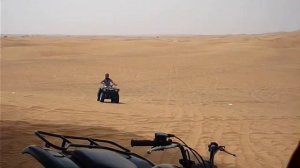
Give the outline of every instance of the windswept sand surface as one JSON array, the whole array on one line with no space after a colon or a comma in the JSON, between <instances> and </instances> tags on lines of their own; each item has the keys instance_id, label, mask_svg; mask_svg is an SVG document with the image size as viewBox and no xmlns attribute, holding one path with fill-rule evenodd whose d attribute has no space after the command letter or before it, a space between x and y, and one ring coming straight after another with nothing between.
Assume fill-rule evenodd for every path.
<instances>
[{"instance_id":1,"label":"windswept sand surface","mask_svg":"<svg viewBox=\"0 0 300 168\"><path fill-rule=\"evenodd\" d=\"M224 154L217 155L216 162L220 167L231 168L273 168L286 167L289 157L299 142L300 132L300 32L278 34L245 36L156 37L14 37L2 38L1 81L1 167L34 167L34 161L21 154L23 148L31 144L41 144L33 134L33 131L38 129L71 135L84 135L116 140L126 146L131 138L140 137L152 139L153 133L158 131L176 134L202 154L208 157L207 144L212 141L217 141L239 157L234 157ZM96 101L97 90L105 72L109 72L113 80L120 85L121 104L100 103ZM175 154L161 154L154 158L157 162L176 161Z\"/></svg>"}]
</instances>

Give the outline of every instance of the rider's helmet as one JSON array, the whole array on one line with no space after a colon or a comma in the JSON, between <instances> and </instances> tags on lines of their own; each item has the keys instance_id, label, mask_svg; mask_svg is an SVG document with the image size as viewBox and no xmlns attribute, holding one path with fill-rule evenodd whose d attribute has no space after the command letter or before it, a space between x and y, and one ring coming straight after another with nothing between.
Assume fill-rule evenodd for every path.
<instances>
[{"instance_id":1,"label":"rider's helmet","mask_svg":"<svg viewBox=\"0 0 300 168\"><path fill-rule=\"evenodd\" d=\"M107 72L105 75L105 78L109 78L109 74Z\"/></svg>"}]
</instances>

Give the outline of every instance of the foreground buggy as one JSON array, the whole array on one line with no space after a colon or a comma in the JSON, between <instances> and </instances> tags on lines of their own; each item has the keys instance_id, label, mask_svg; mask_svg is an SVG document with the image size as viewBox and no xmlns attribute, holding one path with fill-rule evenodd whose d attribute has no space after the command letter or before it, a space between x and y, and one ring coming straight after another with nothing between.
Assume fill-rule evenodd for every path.
<instances>
[{"instance_id":1,"label":"foreground buggy","mask_svg":"<svg viewBox=\"0 0 300 168\"><path fill-rule=\"evenodd\" d=\"M116 143L111 141L85 137L67 136L40 131L34 132L41 140L45 142L45 147L34 146L30 146L24 149L23 153L29 154L39 161L45 168L177 168L179 167L171 164L158 164L156 165L143 157ZM218 151L222 151L234 156L236 155L230 153L225 150L225 146L220 146L214 142L210 143L208 147L210 154L209 160L204 160L201 155L173 134L156 133L154 139L155 140L131 140L131 146L148 146L152 147L148 151L149 154L154 151L160 151L178 147L183 158L179 159L182 168L215 168L214 161L214 156ZM61 145L56 145L54 142L58 143ZM176 139L178 141L173 141L172 139ZM194 156L194 160L190 158Z\"/></svg>"},{"instance_id":2,"label":"foreground buggy","mask_svg":"<svg viewBox=\"0 0 300 168\"><path fill-rule=\"evenodd\" d=\"M119 103L119 90L121 90L112 86L104 86L100 88L97 95L98 97L97 101L104 102L105 99L111 99L111 102L114 103Z\"/></svg>"}]
</instances>

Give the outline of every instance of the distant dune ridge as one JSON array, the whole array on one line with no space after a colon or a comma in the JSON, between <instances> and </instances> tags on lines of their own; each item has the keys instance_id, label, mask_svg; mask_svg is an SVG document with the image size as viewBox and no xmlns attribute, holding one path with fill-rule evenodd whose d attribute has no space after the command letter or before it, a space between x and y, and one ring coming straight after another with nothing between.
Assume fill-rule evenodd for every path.
<instances>
[{"instance_id":1,"label":"distant dune ridge","mask_svg":"<svg viewBox=\"0 0 300 168\"><path fill-rule=\"evenodd\" d=\"M32 132L39 129L63 134L83 136L93 136L98 138L113 139L125 145L129 144L129 140L136 137L151 138L156 131L176 134L202 154L208 157L207 144L211 141L216 141L227 146L227 149L238 155L237 159L224 154L219 154L216 159L217 166L229 168L273 168L286 167L290 157L299 142L300 132L300 31L288 33L278 33L263 35L203 36L184 36L176 37L170 36L148 37L68 36L1 36L1 135L1 167L39 167L33 160L20 154L22 149L28 145L34 144L41 145ZM107 71L113 80L120 85L120 104L100 103L95 100L99 84ZM170 154L156 154L151 158L158 162L176 162L177 153Z\"/></svg>"}]
</instances>

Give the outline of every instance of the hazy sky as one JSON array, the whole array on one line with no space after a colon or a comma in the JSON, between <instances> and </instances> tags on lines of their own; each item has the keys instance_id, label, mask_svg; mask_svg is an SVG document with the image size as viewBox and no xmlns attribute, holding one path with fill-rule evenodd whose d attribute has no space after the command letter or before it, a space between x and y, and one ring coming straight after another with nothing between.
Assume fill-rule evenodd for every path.
<instances>
[{"instance_id":1,"label":"hazy sky","mask_svg":"<svg viewBox=\"0 0 300 168\"><path fill-rule=\"evenodd\" d=\"M168 34L229 34L252 33L259 33L300 30L300 0L1 0L1 24L2 34L76 34L90 35L94 34L103 35L145 35Z\"/></svg>"}]
</instances>

